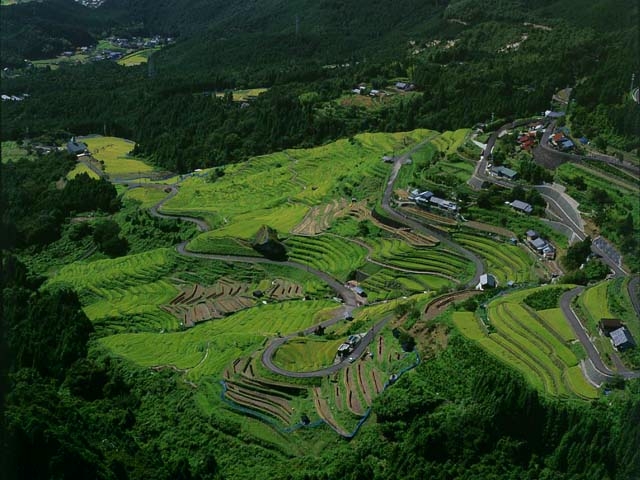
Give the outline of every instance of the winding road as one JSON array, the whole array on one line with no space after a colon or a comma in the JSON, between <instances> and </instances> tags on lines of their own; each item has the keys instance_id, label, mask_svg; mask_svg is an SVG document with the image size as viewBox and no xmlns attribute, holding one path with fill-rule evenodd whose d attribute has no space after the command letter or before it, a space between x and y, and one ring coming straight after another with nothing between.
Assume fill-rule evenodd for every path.
<instances>
[{"instance_id":1,"label":"winding road","mask_svg":"<svg viewBox=\"0 0 640 480\"><path fill-rule=\"evenodd\" d=\"M611 371L603 362L598 351L588 335L587 331L573 310L571 304L574 299L584 291L585 287L580 286L573 289L562 295L560 299L560 307L565 317L570 324L584 348L590 361L596 372L606 379L612 379L614 376L619 375L626 379L640 378L640 372L635 372L627 369L621 364L618 365L618 372ZM595 383L602 383L594 380L591 380Z\"/></svg>"}]
</instances>

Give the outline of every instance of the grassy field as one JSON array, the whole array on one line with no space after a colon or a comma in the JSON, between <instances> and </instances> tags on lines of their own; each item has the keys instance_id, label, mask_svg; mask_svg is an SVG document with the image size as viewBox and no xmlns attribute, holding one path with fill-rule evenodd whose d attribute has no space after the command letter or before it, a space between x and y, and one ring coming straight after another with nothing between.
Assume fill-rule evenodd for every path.
<instances>
[{"instance_id":1,"label":"grassy field","mask_svg":"<svg viewBox=\"0 0 640 480\"><path fill-rule=\"evenodd\" d=\"M150 48L148 49L140 50L130 54L124 56L116 62L119 64L125 66L134 66L142 64L147 62L149 57L156 51L160 50L160 48Z\"/></svg>"},{"instance_id":2,"label":"grassy field","mask_svg":"<svg viewBox=\"0 0 640 480\"><path fill-rule=\"evenodd\" d=\"M29 154L27 150L19 146L17 142L13 141L2 141L1 144L1 160L3 164L6 163L16 161L25 158L31 160L35 159L37 157L35 155Z\"/></svg>"},{"instance_id":3,"label":"grassy field","mask_svg":"<svg viewBox=\"0 0 640 480\"><path fill-rule=\"evenodd\" d=\"M146 209L152 207L168 195L161 189L150 187L140 187L125 191L123 198L125 200L132 200L140 203L140 207Z\"/></svg>"},{"instance_id":4,"label":"grassy field","mask_svg":"<svg viewBox=\"0 0 640 480\"><path fill-rule=\"evenodd\" d=\"M524 290L500 297L490 303L487 308L488 332L471 313L456 312L453 317L454 324L464 336L479 343L485 350L522 373L533 386L553 396L562 396L575 395L581 398L589 399L597 397L597 391L582 376L578 363L579 359L567 344L574 339L565 320L563 325L558 314L559 309L551 309L535 312L523 304L523 299L531 293L549 287L542 287L532 290Z\"/></svg>"},{"instance_id":5,"label":"grassy field","mask_svg":"<svg viewBox=\"0 0 640 480\"><path fill-rule=\"evenodd\" d=\"M277 350L273 358L275 364L287 370L304 372L317 370L331 365L336 355L339 346L345 339L330 340L320 337L298 337L290 340Z\"/></svg>"},{"instance_id":6,"label":"grassy field","mask_svg":"<svg viewBox=\"0 0 640 480\"><path fill-rule=\"evenodd\" d=\"M86 143L93 157L100 161L104 161L104 168L106 173L112 177L123 177L146 173L153 171L153 167L137 159L129 158L129 154L133 149L135 145L132 141L116 137L110 137L97 136L93 137L78 137L78 139Z\"/></svg>"},{"instance_id":7,"label":"grassy field","mask_svg":"<svg viewBox=\"0 0 640 480\"><path fill-rule=\"evenodd\" d=\"M88 174L90 178L97 179L101 178L97 174L84 163L78 162L74 168L74 169L70 171L67 175L67 179L72 179L81 174L84 173Z\"/></svg>"}]
</instances>

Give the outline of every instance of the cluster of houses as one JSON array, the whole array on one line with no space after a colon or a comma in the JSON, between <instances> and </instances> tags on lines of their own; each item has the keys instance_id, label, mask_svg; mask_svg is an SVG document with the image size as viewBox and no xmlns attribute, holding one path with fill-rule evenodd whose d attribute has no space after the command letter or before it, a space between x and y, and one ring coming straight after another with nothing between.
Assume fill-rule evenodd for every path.
<instances>
[{"instance_id":1,"label":"cluster of houses","mask_svg":"<svg viewBox=\"0 0 640 480\"><path fill-rule=\"evenodd\" d=\"M549 143L555 148L562 151L570 151L575 148L575 144L570 138L566 137L564 132L560 131L551 135L549 139Z\"/></svg>"},{"instance_id":2,"label":"cluster of houses","mask_svg":"<svg viewBox=\"0 0 640 480\"><path fill-rule=\"evenodd\" d=\"M393 94L383 90L375 89L368 89L367 85L361 84L351 90L351 92L355 94L364 95L368 95L371 97L380 97L389 96ZM415 85L411 83L405 82L397 82L395 85L395 89L402 92L406 92L411 91L415 89Z\"/></svg>"},{"instance_id":3,"label":"cluster of houses","mask_svg":"<svg viewBox=\"0 0 640 480\"><path fill-rule=\"evenodd\" d=\"M622 351L635 346L635 342L628 328L618 319L604 318L597 324L602 335L609 337L614 348L619 351Z\"/></svg>"},{"instance_id":4,"label":"cluster of houses","mask_svg":"<svg viewBox=\"0 0 640 480\"><path fill-rule=\"evenodd\" d=\"M457 203L437 197L431 191L426 191L420 192L417 188L410 191L408 198L416 203L417 205L428 208L433 206L447 212L457 212L459 209Z\"/></svg>"},{"instance_id":5,"label":"cluster of houses","mask_svg":"<svg viewBox=\"0 0 640 480\"><path fill-rule=\"evenodd\" d=\"M537 232L533 230L528 230L526 233L526 237L527 243L531 249L532 249L538 254L543 256L543 258L551 260L555 259L556 253L555 247L550 243L546 240L539 236Z\"/></svg>"}]
</instances>

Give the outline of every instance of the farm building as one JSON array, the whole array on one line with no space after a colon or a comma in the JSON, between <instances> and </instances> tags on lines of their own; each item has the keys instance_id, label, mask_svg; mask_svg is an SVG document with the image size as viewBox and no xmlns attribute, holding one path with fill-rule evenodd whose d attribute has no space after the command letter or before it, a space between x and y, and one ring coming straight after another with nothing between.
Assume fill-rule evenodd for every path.
<instances>
[{"instance_id":1,"label":"farm building","mask_svg":"<svg viewBox=\"0 0 640 480\"><path fill-rule=\"evenodd\" d=\"M86 153L88 150L88 145L82 142L76 142L75 138L72 138L67 144L67 151L72 154L77 155Z\"/></svg>"},{"instance_id":2,"label":"farm building","mask_svg":"<svg viewBox=\"0 0 640 480\"><path fill-rule=\"evenodd\" d=\"M366 297L367 295L366 293L361 287L357 286L353 288L353 290L354 292L362 297Z\"/></svg>"},{"instance_id":3,"label":"farm building","mask_svg":"<svg viewBox=\"0 0 640 480\"><path fill-rule=\"evenodd\" d=\"M545 113L545 117L555 119L560 118L565 115L565 112L557 112L549 110L546 110Z\"/></svg>"},{"instance_id":4,"label":"farm building","mask_svg":"<svg viewBox=\"0 0 640 480\"><path fill-rule=\"evenodd\" d=\"M529 214L533 211L533 207L529 204L525 202L519 200L515 200L509 205L513 208L518 211L525 212L523 213Z\"/></svg>"},{"instance_id":5,"label":"farm building","mask_svg":"<svg viewBox=\"0 0 640 480\"><path fill-rule=\"evenodd\" d=\"M536 240L534 239L538 238L538 234L536 231L532 230L528 230L526 233L527 240L531 241L532 240Z\"/></svg>"},{"instance_id":6,"label":"farm building","mask_svg":"<svg viewBox=\"0 0 640 480\"><path fill-rule=\"evenodd\" d=\"M626 327L622 327L614 330L610 333L610 337L613 345L619 351L634 347L635 343L630 333Z\"/></svg>"},{"instance_id":7,"label":"farm building","mask_svg":"<svg viewBox=\"0 0 640 480\"><path fill-rule=\"evenodd\" d=\"M610 333L615 330L622 328L625 325L619 319L609 318L602 318L598 323L598 327L602 334L606 336L610 336Z\"/></svg>"},{"instance_id":8,"label":"farm building","mask_svg":"<svg viewBox=\"0 0 640 480\"><path fill-rule=\"evenodd\" d=\"M433 193L429 191L425 191L425 192L418 193L420 194L415 198L416 203L420 205L426 206L428 205L430 200L433 196Z\"/></svg>"},{"instance_id":9,"label":"farm building","mask_svg":"<svg viewBox=\"0 0 640 480\"><path fill-rule=\"evenodd\" d=\"M518 178L517 177L518 173L515 171L509 168L503 166L499 166L497 167L493 167L491 171L494 174L499 177L506 178L510 180L514 180Z\"/></svg>"},{"instance_id":10,"label":"farm building","mask_svg":"<svg viewBox=\"0 0 640 480\"><path fill-rule=\"evenodd\" d=\"M484 274L480 276L480 280L476 287L476 290L484 290L488 288L495 288L497 285L497 281L495 277L491 274Z\"/></svg>"},{"instance_id":11,"label":"farm building","mask_svg":"<svg viewBox=\"0 0 640 480\"><path fill-rule=\"evenodd\" d=\"M544 248L546 248L548 244L545 240L539 237L538 237L528 242L539 253L543 253Z\"/></svg>"},{"instance_id":12,"label":"farm building","mask_svg":"<svg viewBox=\"0 0 640 480\"><path fill-rule=\"evenodd\" d=\"M342 343L338 348L337 352L340 357L344 357L349 354L353 350L353 346L347 343Z\"/></svg>"},{"instance_id":13,"label":"farm building","mask_svg":"<svg viewBox=\"0 0 640 480\"><path fill-rule=\"evenodd\" d=\"M429 197L429 203L438 207L444 210L453 211L457 211L458 207L456 203L434 196Z\"/></svg>"},{"instance_id":14,"label":"farm building","mask_svg":"<svg viewBox=\"0 0 640 480\"><path fill-rule=\"evenodd\" d=\"M393 158L393 157L388 155L384 155L382 158L382 161L386 163L392 163L394 159Z\"/></svg>"}]
</instances>

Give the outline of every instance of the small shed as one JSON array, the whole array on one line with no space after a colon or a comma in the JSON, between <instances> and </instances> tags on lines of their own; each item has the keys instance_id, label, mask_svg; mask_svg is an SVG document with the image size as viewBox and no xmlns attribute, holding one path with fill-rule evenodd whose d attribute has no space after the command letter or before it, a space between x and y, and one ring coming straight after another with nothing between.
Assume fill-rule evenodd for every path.
<instances>
[{"instance_id":1,"label":"small shed","mask_svg":"<svg viewBox=\"0 0 640 480\"><path fill-rule=\"evenodd\" d=\"M538 233L534 230L529 230L526 232L526 236L528 240L533 240L537 238L538 238Z\"/></svg>"},{"instance_id":2,"label":"small shed","mask_svg":"<svg viewBox=\"0 0 640 480\"><path fill-rule=\"evenodd\" d=\"M501 177L506 178L510 180L514 180L517 178L518 174L516 171L506 167L502 166L497 166L499 167L494 167L491 171L499 177Z\"/></svg>"},{"instance_id":3,"label":"small shed","mask_svg":"<svg viewBox=\"0 0 640 480\"><path fill-rule=\"evenodd\" d=\"M480 276L480 280L477 286L476 285L476 290L484 290L488 288L494 288L496 287L498 282L497 281L495 277L491 274L484 274Z\"/></svg>"},{"instance_id":4,"label":"small shed","mask_svg":"<svg viewBox=\"0 0 640 480\"><path fill-rule=\"evenodd\" d=\"M611 332L624 327L624 325L621 320L613 318L602 318L598 323L598 327L602 334L606 336L610 336Z\"/></svg>"}]
</instances>

